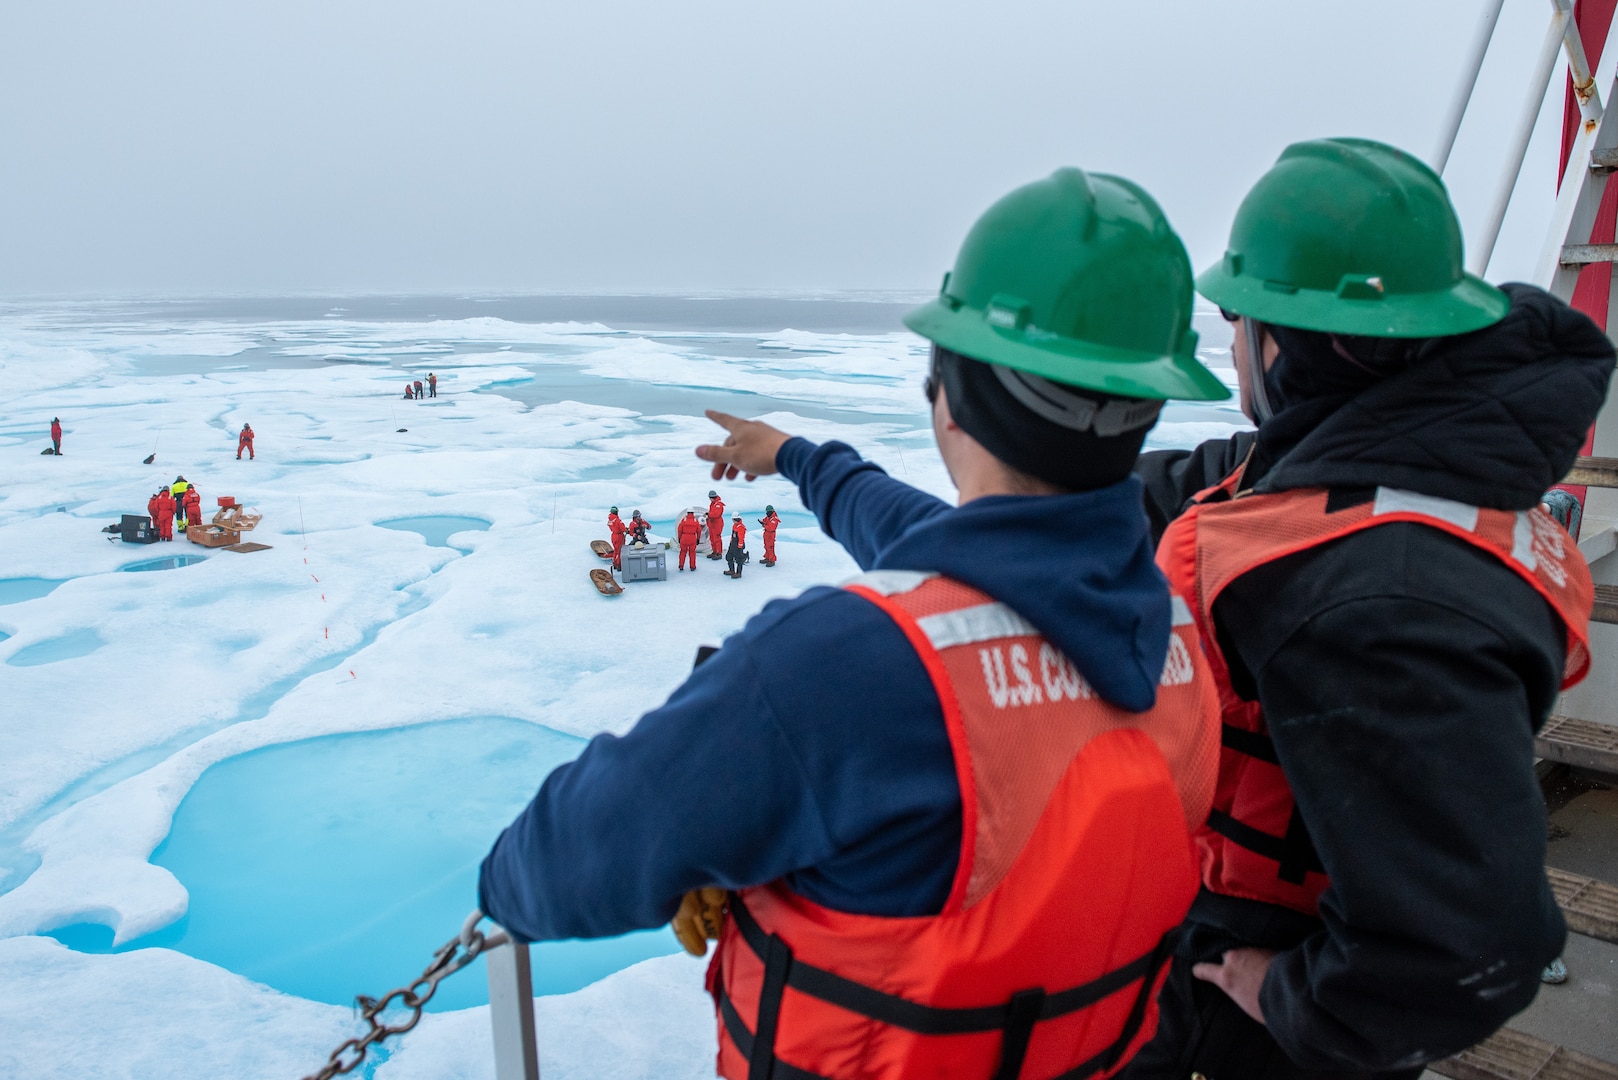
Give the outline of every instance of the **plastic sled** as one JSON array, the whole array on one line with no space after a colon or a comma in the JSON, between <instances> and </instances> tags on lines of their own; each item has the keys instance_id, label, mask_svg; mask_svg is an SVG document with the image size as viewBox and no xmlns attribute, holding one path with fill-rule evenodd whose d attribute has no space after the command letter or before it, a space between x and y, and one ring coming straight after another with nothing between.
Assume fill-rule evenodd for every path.
<instances>
[{"instance_id":1,"label":"plastic sled","mask_svg":"<svg viewBox=\"0 0 1618 1080\"><path fill-rule=\"evenodd\" d=\"M605 559L612 559L612 548L609 542L602 540L592 540L590 543L591 550L599 557Z\"/></svg>"}]
</instances>

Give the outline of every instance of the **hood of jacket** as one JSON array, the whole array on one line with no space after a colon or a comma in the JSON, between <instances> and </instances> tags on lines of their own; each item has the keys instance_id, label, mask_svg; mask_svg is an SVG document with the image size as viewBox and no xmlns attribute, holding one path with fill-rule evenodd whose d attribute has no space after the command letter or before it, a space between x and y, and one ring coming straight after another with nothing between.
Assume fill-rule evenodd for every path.
<instances>
[{"instance_id":1,"label":"hood of jacket","mask_svg":"<svg viewBox=\"0 0 1618 1080\"><path fill-rule=\"evenodd\" d=\"M1096 692L1107 702L1137 712L1152 708L1167 654L1172 614L1166 582L1154 563L1152 541L1142 507L1143 491L1139 480L1133 478L1093 491L1057 496L988 496L935 515L912 526L879 554L873 568L937 572L974 587L1015 610L1065 653Z\"/></svg>"},{"instance_id":2,"label":"hood of jacket","mask_svg":"<svg viewBox=\"0 0 1618 1080\"><path fill-rule=\"evenodd\" d=\"M1314 487L1391 487L1495 509L1526 510L1569 471L1604 400L1615 362L1614 346L1591 319L1532 285L1507 284L1512 307L1502 321L1473 333L1409 343L1385 342L1379 352L1356 355L1330 345L1328 335L1276 334L1283 350L1266 383L1282 399L1278 413L1259 430L1248 478L1258 492Z\"/></svg>"}]
</instances>

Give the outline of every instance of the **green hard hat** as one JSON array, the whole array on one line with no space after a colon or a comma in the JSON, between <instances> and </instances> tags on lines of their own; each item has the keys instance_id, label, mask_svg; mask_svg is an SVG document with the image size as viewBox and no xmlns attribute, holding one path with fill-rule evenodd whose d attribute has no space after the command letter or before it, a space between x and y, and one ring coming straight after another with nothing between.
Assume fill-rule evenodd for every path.
<instances>
[{"instance_id":1,"label":"green hard hat","mask_svg":"<svg viewBox=\"0 0 1618 1080\"><path fill-rule=\"evenodd\" d=\"M1066 168L999 199L971 228L935 300L906 314L906 326L952 352L1086 389L1136 398L1214 400L1230 397L1227 387L1195 360L1196 334L1191 328L1192 272L1183 246L1154 200L1136 184L1119 177Z\"/></svg>"},{"instance_id":2,"label":"green hard hat","mask_svg":"<svg viewBox=\"0 0 1618 1080\"><path fill-rule=\"evenodd\" d=\"M613 506L609 508L609 513L613 514L617 514L619 512L619 508L617 506Z\"/></svg>"},{"instance_id":3,"label":"green hard hat","mask_svg":"<svg viewBox=\"0 0 1618 1080\"><path fill-rule=\"evenodd\" d=\"M775 513L774 505L766 505L764 513L768 514Z\"/></svg>"},{"instance_id":4,"label":"green hard hat","mask_svg":"<svg viewBox=\"0 0 1618 1080\"><path fill-rule=\"evenodd\" d=\"M1197 277L1197 291L1224 309L1263 322L1308 330L1380 337L1429 337L1466 333L1499 321L1510 307L1507 295L1463 269L1463 240L1458 220L1442 180L1422 161L1393 147L1371 140L1340 138L1293 143L1247 195L1236 214L1224 259Z\"/></svg>"}]
</instances>

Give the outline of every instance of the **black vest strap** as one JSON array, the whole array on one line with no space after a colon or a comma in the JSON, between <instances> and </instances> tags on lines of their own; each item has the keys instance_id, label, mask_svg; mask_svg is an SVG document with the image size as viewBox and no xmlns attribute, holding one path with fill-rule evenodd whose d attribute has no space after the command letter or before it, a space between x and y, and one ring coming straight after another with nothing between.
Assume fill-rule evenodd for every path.
<instances>
[{"instance_id":1,"label":"black vest strap","mask_svg":"<svg viewBox=\"0 0 1618 1080\"><path fill-rule=\"evenodd\" d=\"M1159 975L1172 958L1176 932L1171 930L1160 941L1152 956L1152 968L1149 976L1142 981L1130 1013L1119 1035L1113 1043L1074 1068L1058 1075L1054 1080L1084 1080L1096 1074L1111 1071L1122 1059L1123 1055L1139 1032L1145 1020L1149 1006L1157 995Z\"/></svg>"},{"instance_id":2,"label":"black vest strap","mask_svg":"<svg viewBox=\"0 0 1618 1080\"><path fill-rule=\"evenodd\" d=\"M1222 724L1221 741L1224 748L1274 764L1279 765L1279 759L1272 740L1266 735L1227 724Z\"/></svg>"},{"instance_id":3,"label":"black vest strap","mask_svg":"<svg viewBox=\"0 0 1618 1080\"><path fill-rule=\"evenodd\" d=\"M1279 879L1294 884L1302 884L1309 872L1325 873L1324 869L1298 810L1294 806L1285 837L1277 837L1239 821L1227 813L1217 809L1210 810L1207 822L1208 827L1234 844L1277 863Z\"/></svg>"},{"instance_id":4,"label":"black vest strap","mask_svg":"<svg viewBox=\"0 0 1618 1080\"><path fill-rule=\"evenodd\" d=\"M1033 989L1019 992L1013 995L1009 1003L1007 1020L1003 1030L1001 1056L999 1067L994 1076L994 1080L1018 1080L1026 1054L1045 996L1043 989Z\"/></svg>"},{"instance_id":5,"label":"black vest strap","mask_svg":"<svg viewBox=\"0 0 1618 1080\"><path fill-rule=\"evenodd\" d=\"M755 1044L753 1035L747 1028L721 983L715 985L720 1019L732 1041L743 1056L748 1058L751 1067L752 1056ZM797 1068L777 1058L772 1058L771 1075L774 1080L832 1080L821 1075Z\"/></svg>"},{"instance_id":6,"label":"black vest strap","mask_svg":"<svg viewBox=\"0 0 1618 1080\"><path fill-rule=\"evenodd\" d=\"M758 1007L757 1029L749 1056L749 1080L772 1080L776 1062L774 1047L781 1002L793 963L792 951L778 936L770 935L763 956L765 969Z\"/></svg>"},{"instance_id":7,"label":"black vest strap","mask_svg":"<svg viewBox=\"0 0 1618 1080\"><path fill-rule=\"evenodd\" d=\"M737 1049L749 1059L749 1080L821 1080L774 1057L774 1044L783 993L785 986L871 1019L929 1036L1002 1031L1002 1058L994 1080L1017 1080L1036 1024L1089 1007L1134 982L1140 983L1129 1017L1117 1040L1087 1061L1063 1074L1057 1080L1078 1080L1113 1067L1140 1029L1156 989L1158 975L1171 956L1175 930L1166 932L1150 952L1085 984L1052 995L1039 988L1016 992L1006 1004L973 1008L930 1007L864 985L796 960L780 937L766 933L737 894L731 894L728 910L744 942L766 966L760 994L757 1035L747 1029L721 981L715 988L721 1019Z\"/></svg>"}]
</instances>

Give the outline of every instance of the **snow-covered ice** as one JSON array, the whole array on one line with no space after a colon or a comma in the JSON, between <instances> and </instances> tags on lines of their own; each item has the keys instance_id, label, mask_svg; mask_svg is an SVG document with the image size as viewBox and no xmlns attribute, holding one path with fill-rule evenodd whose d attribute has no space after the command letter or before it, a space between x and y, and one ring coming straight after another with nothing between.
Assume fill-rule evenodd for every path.
<instances>
[{"instance_id":1,"label":"snow-covered ice","mask_svg":"<svg viewBox=\"0 0 1618 1080\"><path fill-rule=\"evenodd\" d=\"M779 566L730 581L709 567L602 599L586 579L608 505L641 510L662 534L713 485L690 449L717 431L699 412L708 400L816 439L842 438L910 483L949 497L921 398L924 344L903 331L712 330L712 322L625 333L592 318L539 324L495 318L355 320L339 309L302 319L232 318L226 304L178 318L158 306L61 306L0 311L0 380L9 390L0 422L0 883L0 1076L300 1076L355 1027L350 1009L275 990L236 971L141 939L185 927L192 895L158 852L187 796L212 767L293 742L335 755L345 733L405 730L355 792L373 801L414 799L424 771L386 763L429 748L440 723L492 718L578 737L625 729L681 681L699 644L719 642L769 599L850 576L854 564L802 514L791 486L776 478L718 485L729 506L754 519L768 502L783 510ZM633 964L579 991L539 999L546 1076L694 1077L712 1074L713 1029L698 962L671 954ZM253 538L272 549L244 555L187 544L126 545L99 532L180 473L198 485L210 513L217 495L231 495L265 515ZM485 1007L432 1014L373 1070L382 1079L492 1075ZM1182 445L1233 430L1241 420L1229 406L1171 406L1151 445ZM519 807L544 777L505 769L484 802ZM414 942L380 963L400 985L428 959ZM401 382L439 374L438 399L403 401ZM1225 362L1217 314L1199 317L1210 363ZM235 461L236 432L246 420L257 432L257 461ZM40 456L52 415L65 426L64 457ZM410 867L411 835L401 828L378 837ZM200 555L190 566L124 574L138 563ZM85 942L102 927L98 955L67 948L44 934ZM473 867L494 833L459 841ZM351 993L384 991L369 972Z\"/></svg>"}]
</instances>

